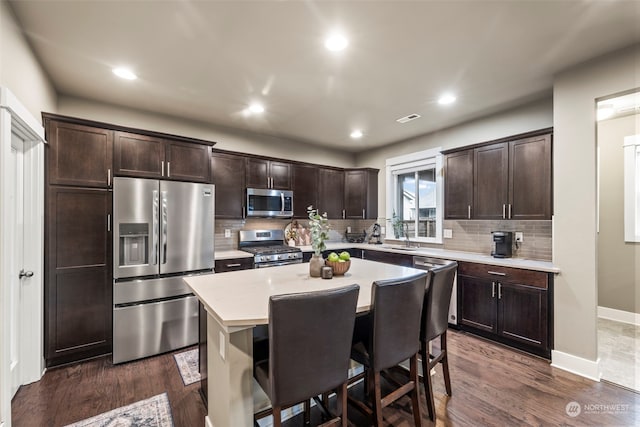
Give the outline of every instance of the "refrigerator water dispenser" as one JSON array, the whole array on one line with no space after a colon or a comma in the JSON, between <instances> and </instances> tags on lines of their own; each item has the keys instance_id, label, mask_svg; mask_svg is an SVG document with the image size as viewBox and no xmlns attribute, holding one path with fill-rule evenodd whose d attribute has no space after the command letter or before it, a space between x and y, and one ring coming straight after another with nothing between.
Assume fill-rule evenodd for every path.
<instances>
[{"instance_id":1,"label":"refrigerator water dispenser","mask_svg":"<svg viewBox=\"0 0 640 427\"><path fill-rule=\"evenodd\" d=\"M124 223L119 225L120 243L120 255L119 266L145 265L149 262L148 257L149 223Z\"/></svg>"}]
</instances>

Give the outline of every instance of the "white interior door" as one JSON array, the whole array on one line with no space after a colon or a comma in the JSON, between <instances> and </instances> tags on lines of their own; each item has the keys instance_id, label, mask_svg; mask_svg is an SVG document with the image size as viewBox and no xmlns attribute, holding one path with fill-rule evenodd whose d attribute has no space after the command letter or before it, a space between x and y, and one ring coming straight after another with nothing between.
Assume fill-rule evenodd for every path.
<instances>
[{"instance_id":1,"label":"white interior door","mask_svg":"<svg viewBox=\"0 0 640 427\"><path fill-rule=\"evenodd\" d=\"M11 152L9 166L9 171L13 184L9 189L9 204L6 208L8 212L10 225L9 236L13 250L9 253L10 261L9 283L10 315L9 358L10 384L10 396L13 397L21 384L20 329L20 309L22 305L22 282L30 278L24 275L24 145L24 141L13 132L11 138Z\"/></svg>"}]
</instances>

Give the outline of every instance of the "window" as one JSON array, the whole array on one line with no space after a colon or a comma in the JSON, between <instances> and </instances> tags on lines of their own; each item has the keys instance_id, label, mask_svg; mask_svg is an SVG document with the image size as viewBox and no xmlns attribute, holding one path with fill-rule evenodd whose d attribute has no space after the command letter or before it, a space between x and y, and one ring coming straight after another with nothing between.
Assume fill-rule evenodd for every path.
<instances>
[{"instance_id":1,"label":"window","mask_svg":"<svg viewBox=\"0 0 640 427\"><path fill-rule=\"evenodd\" d=\"M387 187L387 230L386 237L391 238L408 238L413 241L437 243L442 243L442 156L439 149L434 149L397 157L386 160Z\"/></svg>"}]
</instances>

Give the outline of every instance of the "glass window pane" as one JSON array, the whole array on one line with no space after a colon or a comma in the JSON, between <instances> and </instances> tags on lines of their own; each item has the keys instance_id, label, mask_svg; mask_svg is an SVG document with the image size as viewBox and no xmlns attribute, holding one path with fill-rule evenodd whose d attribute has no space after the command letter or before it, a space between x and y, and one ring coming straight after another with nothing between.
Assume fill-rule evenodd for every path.
<instances>
[{"instance_id":1,"label":"glass window pane","mask_svg":"<svg viewBox=\"0 0 640 427\"><path fill-rule=\"evenodd\" d=\"M433 168L418 172L419 190L418 194L419 206L418 236L423 237L435 237L436 213L436 182L435 169Z\"/></svg>"}]
</instances>

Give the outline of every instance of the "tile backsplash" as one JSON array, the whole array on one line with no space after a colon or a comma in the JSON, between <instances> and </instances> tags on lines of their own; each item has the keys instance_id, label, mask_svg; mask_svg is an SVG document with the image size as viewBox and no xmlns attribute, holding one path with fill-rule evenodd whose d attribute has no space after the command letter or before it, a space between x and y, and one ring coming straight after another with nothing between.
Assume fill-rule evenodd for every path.
<instances>
[{"instance_id":1,"label":"tile backsplash","mask_svg":"<svg viewBox=\"0 0 640 427\"><path fill-rule=\"evenodd\" d=\"M238 232L243 229L283 229L292 221L289 219L250 218L252 219L239 219L235 220L217 219L215 223L215 239L216 251L235 250L238 248ZM374 220L329 220L330 228L329 241L339 242L344 241L344 235L348 227L352 227L352 232L361 232L369 229L376 221ZM308 225L308 220L304 219L297 220L304 226ZM230 237L226 238L224 233L226 229L230 230Z\"/></svg>"},{"instance_id":2,"label":"tile backsplash","mask_svg":"<svg viewBox=\"0 0 640 427\"><path fill-rule=\"evenodd\" d=\"M548 261L552 260L552 226L551 221L522 221L510 220L506 221L454 220L444 220L443 229L452 229L452 239L443 239L443 245L424 244L420 245L459 251L490 254L492 249L491 231L515 231L523 232L524 241L518 249L514 246L513 257ZM252 219L225 220L220 219L215 222L215 243L217 251L234 250L238 248L238 231L242 229L283 229L292 221L288 219ZM377 221L373 220L330 220L330 241L339 242L344 241L344 235L348 227L352 227L352 232L370 231L370 227ZM230 238L224 237L225 228L231 231ZM307 224L307 219L300 219L303 225ZM390 243L394 241L387 239Z\"/></svg>"},{"instance_id":3,"label":"tile backsplash","mask_svg":"<svg viewBox=\"0 0 640 427\"><path fill-rule=\"evenodd\" d=\"M551 220L537 221L521 221L511 220L505 221L497 220L493 221L463 220L458 221L452 220L444 220L444 229L452 229L453 239L443 239L444 249L490 254L493 246L491 231L498 231L523 232L523 241L517 248L514 242L513 257L550 261L552 257L552 224Z\"/></svg>"}]
</instances>

